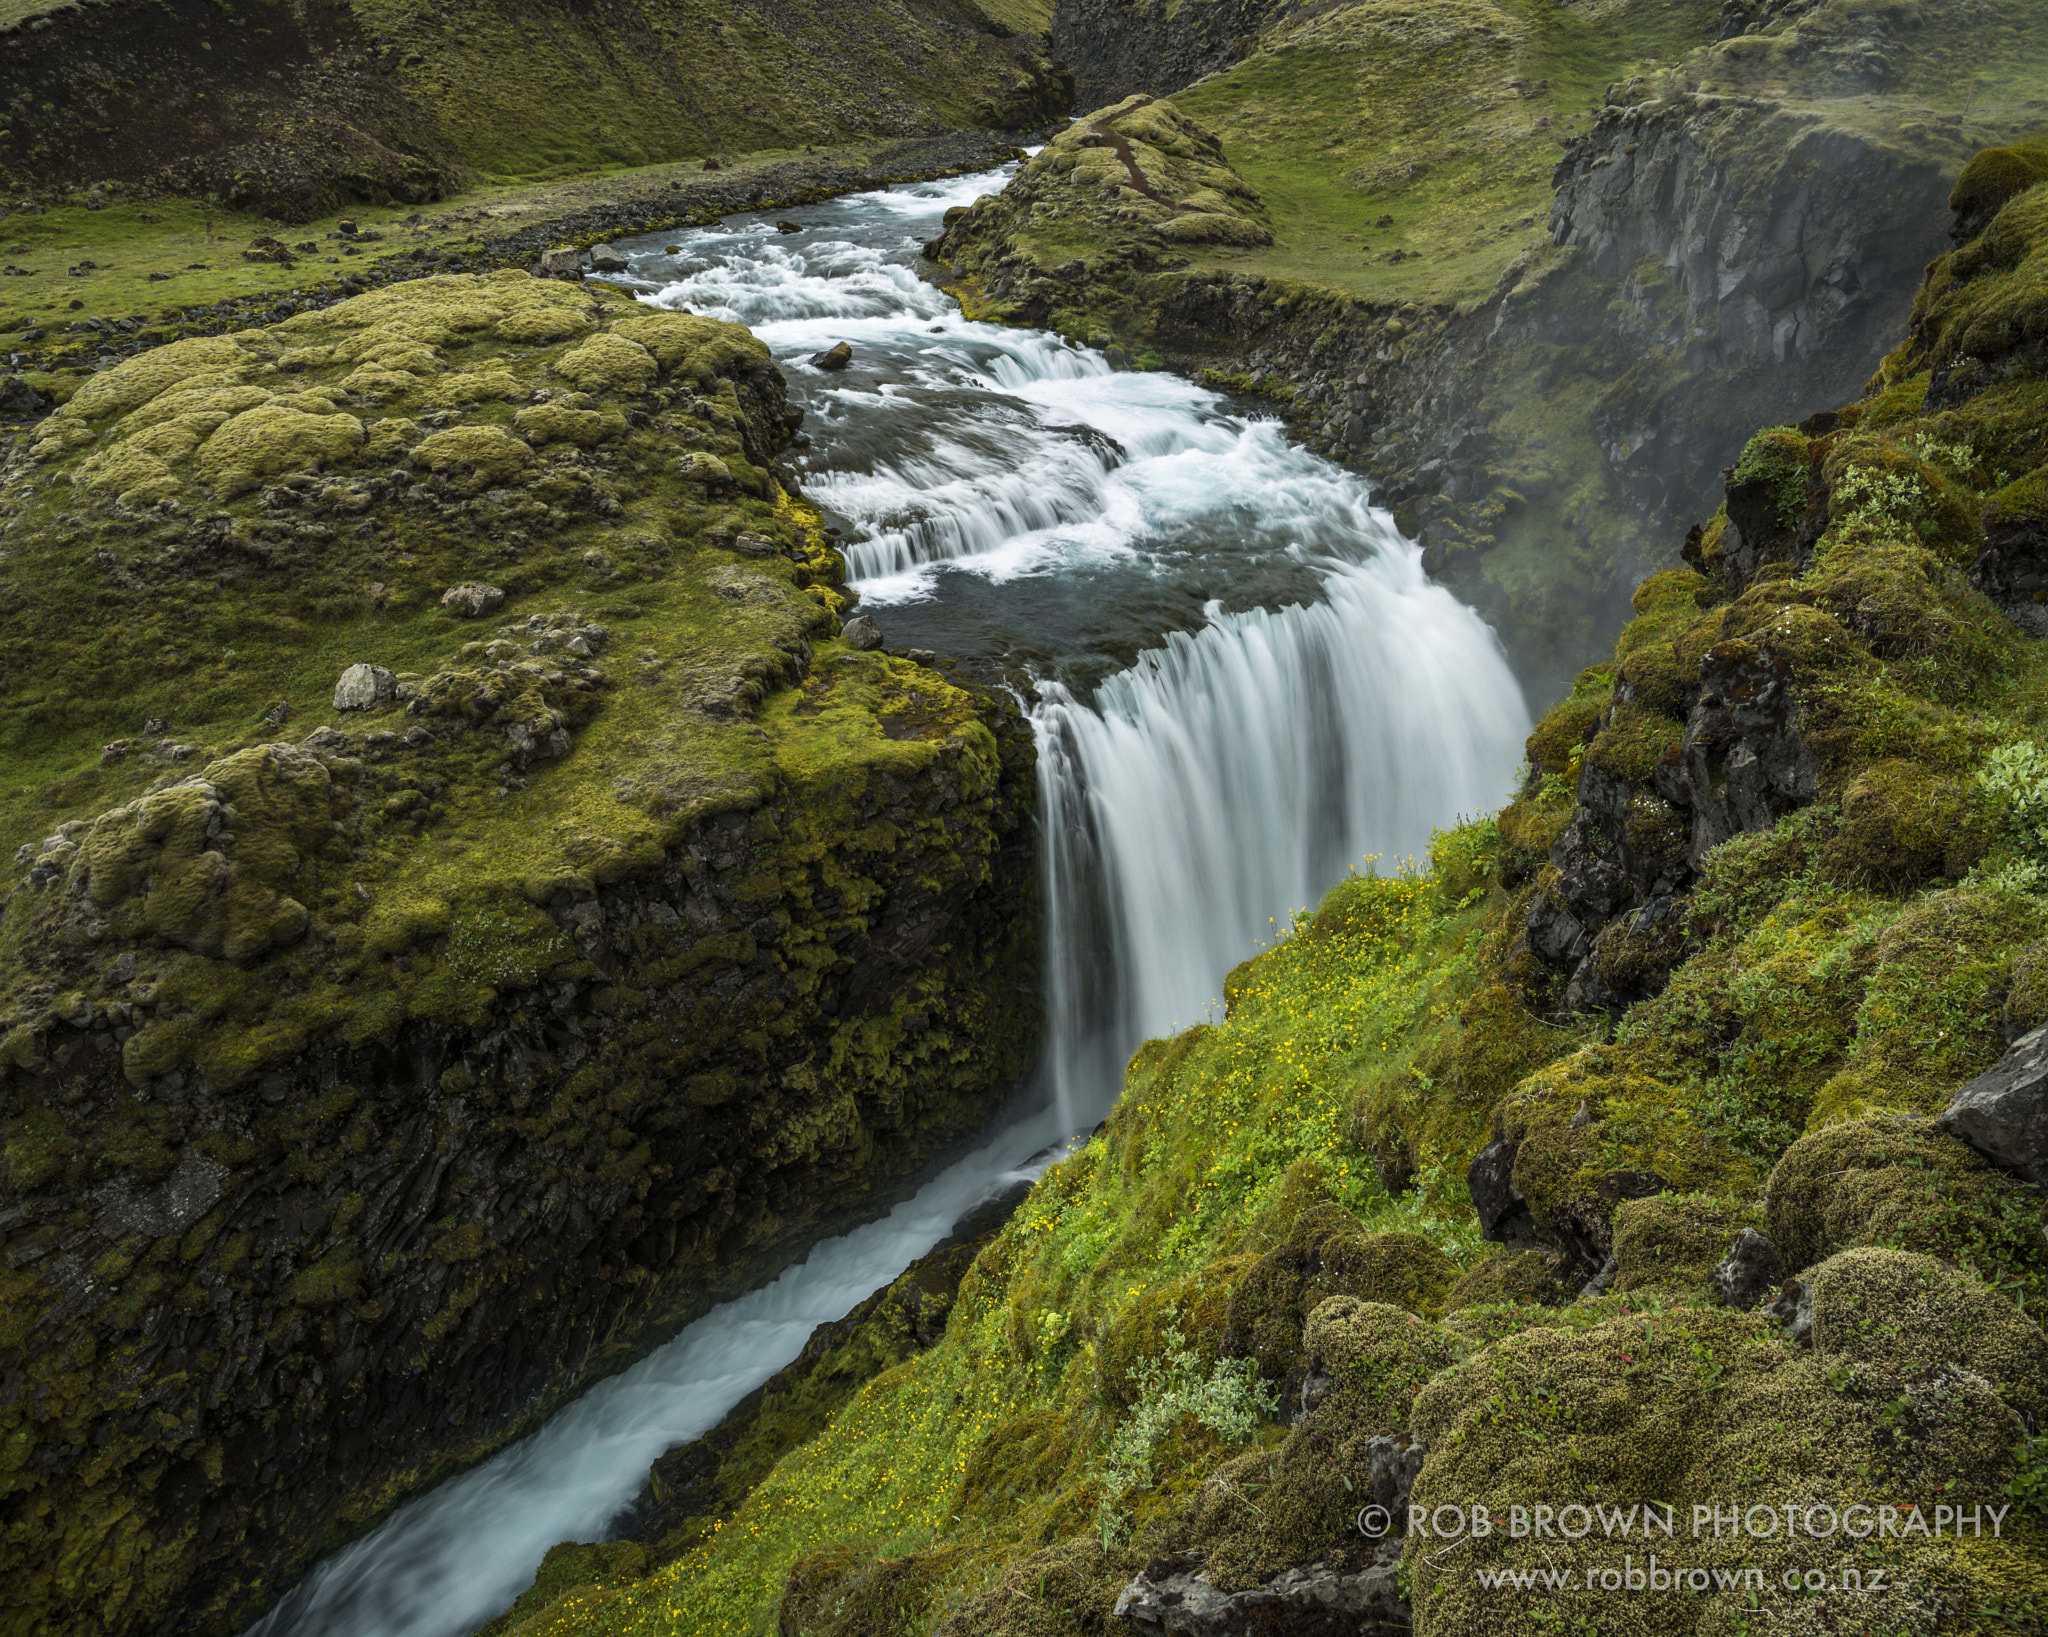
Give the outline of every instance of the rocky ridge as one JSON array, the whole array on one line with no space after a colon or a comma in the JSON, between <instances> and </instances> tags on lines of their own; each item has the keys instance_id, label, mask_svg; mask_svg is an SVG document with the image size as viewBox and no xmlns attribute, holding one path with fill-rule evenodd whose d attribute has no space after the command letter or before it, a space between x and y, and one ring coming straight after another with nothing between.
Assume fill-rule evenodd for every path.
<instances>
[{"instance_id":1,"label":"rocky ridge","mask_svg":"<svg viewBox=\"0 0 2048 1637\"><path fill-rule=\"evenodd\" d=\"M882 0L782 8L745 0L701 0L682 8L619 0L595 8L460 0L425 7L391 0L333 0L292 8L203 0L84 0L47 7L0 30L0 73L21 89L21 112L0 133L0 179L10 191L41 198L93 185L202 196L285 222L302 222L350 202L432 203L478 175L538 176L860 136L924 136L964 126L1031 127L1065 110L1071 81L1039 43L1050 11L1033 0Z\"/></svg>"},{"instance_id":2,"label":"rocky ridge","mask_svg":"<svg viewBox=\"0 0 2048 1637\"><path fill-rule=\"evenodd\" d=\"M7 805L18 869L0 924L6 959L0 1126L8 1438L0 1544L14 1630L234 1630L312 1559L417 1487L494 1448L572 1393L879 1202L987 1116L1029 1061L1035 1028L1030 735L1015 709L910 661L839 642L839 562L774 458L798 424L765 348L739 327L643 308L611 291L508 272L414 280L264 329L164 346L95 375L0 472L12 746L39 773Z\"/></svg>"}]
</instances>

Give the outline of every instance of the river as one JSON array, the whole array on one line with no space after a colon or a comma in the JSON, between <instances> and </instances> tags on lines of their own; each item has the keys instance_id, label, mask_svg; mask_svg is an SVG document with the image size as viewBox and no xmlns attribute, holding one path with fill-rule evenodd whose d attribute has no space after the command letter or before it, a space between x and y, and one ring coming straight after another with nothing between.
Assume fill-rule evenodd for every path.
<instances>
[{"instance_id":1,"label":"river","mask_svg":"<svg viewBox=\"0 0 2048 1637\"><path fill-rule=\"evenodd\" d=\"M784 235L767 216L623 244L644 300L747 323L773 350L809 420L794 464L843 534L853 584L892 648L929 647L1021 691L1036 730L1047 935L1047 1051L1040 1084L966 1156L881 1219L819 1245L772 1283L709 1313L633 1368L597 1385L495 1458L415 1499L309 1573L249 1637L455 1637L510 1605L554 1542L604 1538L664 1450L701 1434L798 1352L807 1335L895 1277L977 1203L1039 1170L1109 1109L1136 1044L1205 1016L1228 969L1365 857L1419 857L1433 827L1504 801L1530 723L1520 690L1484 622L1423 575L1418 555L1354 476L1288 443L1278 423L1178 376L1113 372L1102 356L1046 334L974 324L916 268L946 209L1001 186L1001 172L850 197L788 213L805 231ZM851 367L828 375L806 360L843 340L855 350Z\"/></svg>"}]
</instances>

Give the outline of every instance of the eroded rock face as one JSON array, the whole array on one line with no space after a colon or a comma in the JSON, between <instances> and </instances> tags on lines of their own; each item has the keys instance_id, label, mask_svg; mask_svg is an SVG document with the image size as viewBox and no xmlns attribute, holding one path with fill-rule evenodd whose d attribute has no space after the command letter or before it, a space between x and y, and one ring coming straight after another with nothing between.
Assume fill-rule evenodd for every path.
<instances>
[{"instance_id":1,"label":"eroded rock face","mask_svg":"<svg viewBox=\"0 0 2048 1637\"><path fill-rule=\"evenodd\" d=\"M1343 1573L1319 1562L1288 1569L1260 1587L1225 1594L1211 1584L1197 1556L1168 1557L1149 1564L1120 1594L1113 1612L1138 1632L1169 1634L1173 1637L1392 1637L1412 1630L1411 1614L1399 1588L1398 1571L1401 1543L1394 1539L1382 1545L1381 1559L1362 1571Z\"/></svg>"},{"instance_id":2,"label":"eroded rock face","mask_svg":"<svg viewBox=\"0 0 2048 1637\"><path fill-rule=\"evenodd\" d=\"M0 1530L0 1577L24 1627L96 1636L237 1630L302 1567L409 1491L489 1452L574 1391L768 1273L987 1118L1028 1063L1036 1027L1031 737L1016 710L919 667L837 641L830 545L775 463L791 428L781 377L747 332L515 272L402 284L261 333L166 346L96 375L12 457L0 513L16 575L7 640L70 594L66 553L91 563L111 629L82 635L47 620L44 659L61 671L88 637L116 676L208 611L289 635L261 661L345 627L367 655L401 651L386 619L430 644L423 672L327 671L282 701L257 680L226 709L238 724L312 715L300 741L214 746L171 738L166 706L138 708L154 747L74 745L97 772L94 802L22 848L0 923L0 1140L5 1140L0 1437L37 1454L14 1468ZM899 731L786 746L769 698L798 690L794 720L895 706ZM719 492L685 478L685 455L718 465ZM517 564L488 587L478 558ZM467 620L438 617L451 585Z\"/></svg>"}]
</instances>

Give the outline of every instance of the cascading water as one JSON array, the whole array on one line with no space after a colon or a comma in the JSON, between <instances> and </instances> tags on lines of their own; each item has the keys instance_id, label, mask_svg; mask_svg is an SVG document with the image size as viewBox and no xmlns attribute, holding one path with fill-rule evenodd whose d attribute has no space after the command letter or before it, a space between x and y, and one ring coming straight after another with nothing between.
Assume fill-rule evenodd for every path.
<instances>
[{"instance_id":1,"label":"cascading water","mask_svg":"<svg viewBox=\"0 0 2048 1637\"><path fill-rule=\"evenodd\" d=\"M484 1465L412 1502L306 1577L250 1637L453 1637L508 1606L554 1541L603 1538L663 1450L702 1433L797 1352L812 1327L841 1314L935 1244L974 1203L1044 1166L1051 1145L1090 1126L1116 1097L1124 1059L1140 1040L1200 1017L1229 967L1368 853L1419 854L1432 827L1502 799L1528 725L1520 693L1483 622L1422 575L1417 554L1353 479L1194 384L1166 375L1114 374L1101 357L1044 335L973 324L911 269L942 211L1000 183L1000 176L854 197L814 211L798 248L761 222L689 236L679 261L650 244L628 248L649 300L746 321L774 350L810 414L816 445L802 460L806 489L846 525L856 586L897 647L920 644L1034 678L1048 939L1048 1096L883 1219L824 1244L768 1287L723 1306ZM853 369L827 377L801 361L843 339L856 349Z\"/></svg>"}]
</instances>

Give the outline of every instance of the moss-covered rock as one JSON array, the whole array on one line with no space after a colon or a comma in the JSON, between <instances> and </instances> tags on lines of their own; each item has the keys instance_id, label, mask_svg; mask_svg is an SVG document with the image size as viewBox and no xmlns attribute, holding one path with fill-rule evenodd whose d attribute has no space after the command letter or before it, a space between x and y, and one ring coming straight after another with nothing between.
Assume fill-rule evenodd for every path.
<instances>
[{"instance_id":1,"label":"moss-covered rock","mask_svg":"<svg viewBox=\"0 0 2048 1637\"><path fill-rule=\"evenodd\" d=\"M1542 1327L1507 1337L1441 1375L1417 1397L1413 1426L1430 1450L1412 1497L1429 1523L1406 1541L1418 1630L1472 1635L1539 1618L1557 1596L1541 1584L1482 1586L1477 1575L1533 1567L1565 1570L1592 1592L1649 1589L1649 1559L1689 1577L1685 1596L1627 1598L1641 1631L1685 1633L1740 1629L1737 1621L1827 1552L1859 1572L1852 1584L1833 1573L1798 1606L1863 1629L1935 1630L1920 1612L1930 1592L1949 1606L1982 1607L2041 1581L2038 1541L2026 1527L1963 1543L1930 1527L1882 1542L1882 1557L1844 1551L1843 1519L1875 1544L1882 1506L1898 1521L1902 1496L1939 1494L1948 1506L2004 1506L2024 1422L1972 1361L2035 1378L2015 1346L2030 1325L1983 1288L1917 1259L1854 1251L1818 1271L1834 1324L1816 1327L1813 1354L1794 1352L1770 1320L1695 1307L1622 1312L1587 1327ZM2003 1308L1980 1355L1934 1354L1926 1327L1981 1321L1989 1302ZM1816 1514L1813 1531L1727 1527L1729 1512L1814 1505L1820 1498L1836 1513ZM1880 1313L1899 1343L1867 1346L1858 1321ZM1862 1591L1864 1568L1882 1568L1884 1591ZM1470 1526L1474 1509L1490 1521L1484 1536Z\"/></svg>"},{"instance_id":2,"label":"moss-covered rock","mask_svg":"<svg viewBox=\"0 0 2048 1637\"><path fill-rule=\"evenodd\" d=\"M1766 1201L1766 1230L1789 1274L1850 1249L1876 1245L1937 1256L1961 1265L1996 1287L2038 1292L2048 1280L2048 1250L2043 1243L2044 1206L2038 1194L1929 1122L1895 1117L1836 1124L1790 1147L1771 1174Z\"/></svg>"},{"instance_id":3,"label":"moss-covered rock","mask_svg":"<svg viewBox=\"0 0 2048 1637\"><path fill-rule=\"evenodd\" d=\"M1613 1235L1614 1276L1609 1288L1618 1293L1651 1288L1677 1291L1696 1298L1715 1295L1714 1273L1742 1229L1760 1227L1763 1213L1757 1204L1714 1194L1666 1194L1624 1203L1615 1212Z\"/></svg>"},{"instance_id":4,"label":"moss-covered rock","mask_svg":"<svg viewBox=\"0 0 2048 1637\"><path fill-rule=\"evenodd\" d=\"M1418 1235L1403 1233L1366 1234L1356 1218L1335 1206L1318 1206L1302 1212L1293 1222L1284 1242L1258 1259L1231 1290L1221 1346L1225 1356L1253 1358L1265 1376L1278 1381L1298 1373L1305 1363L1304 1325L1324 1301L1341 1296L1433 1315L1460 1272L1438 1247Z\"/></svg>"},{"instance_id":5,"label":"moss-covered rock","mask_svg":"<svg viewBox=\"0 0 2048 1637\"><path fill-rule=\"evenodd\" d=\"M95 376L0 472L2 737L23 773L0 799L20 877L0 919L8 1274L0 1348L24 1385L6 1409L0 1561L22 1628L228 1630L316 1554L765 1273L982 1120L1028 1062L1033 1036L1030 736L1016 711L922 666L838 644L839 566L815 514L774 470L793 421L766 349L739 327L645 309L613 293L510 275L420 279L264 330L165 347ZM391 688L330 726L335 675L363 663L393 674ZM442 593L489 578L464 624ZM740 561L724 545L743 531L773 547ZM696 459L719 463L725 484L693 482Z\"/></svg>"}]
</instances>

